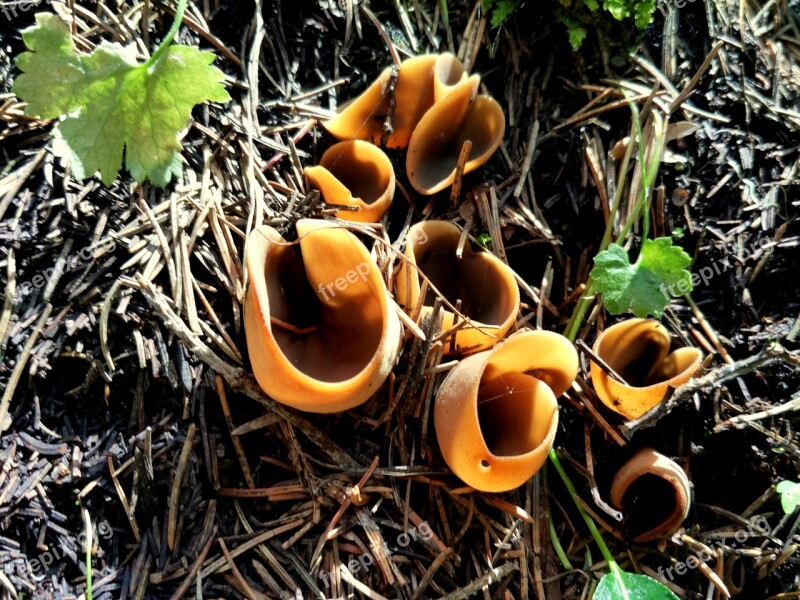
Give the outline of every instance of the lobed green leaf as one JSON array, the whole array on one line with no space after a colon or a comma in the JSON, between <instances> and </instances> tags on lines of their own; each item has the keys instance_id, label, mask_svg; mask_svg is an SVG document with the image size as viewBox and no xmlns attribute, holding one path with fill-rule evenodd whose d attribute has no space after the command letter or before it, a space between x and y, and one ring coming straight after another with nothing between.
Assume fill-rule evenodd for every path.
<instances>
[{"instance_id":1,"label":"lobed green leaf","mask_svg":"<svg viewBox=\"0 0 800 600\"><path fill-rule=\"evenodd\" d=\"M591 275L607 309L613 314L621 314L630 309L638 317L644 317L650 314L656 317L661 317L676 287L692 290L691 276L686 269L691 262L691 258L679 247L673 246L671 238L664 237L651 240L644 240L638 260L631 265L626 251L619 245L613 244L595 257Z\"/></svg>"},{"instance_id":2,"label":"lobed green leaf","mask_svg":"<svg viewBox=\"0 0 800 600\"><path fill-rule=\"evenodd\" d=\"M225 74L211 65L215 55L189 46L172 45L152 65L137 63L135 46L124 47L105 42L90 54L78 53L72 41L68 25L55 15L40 12L36 17L36 25L22 32L28 50L15 60L22 73L12 88L17 96L28 103L26 114L49 118L67 117L53 130L55 154L69 161L74 175L81 180L97 172L107 186L115 179L121 166L124 152L126 166L136 181L149 180L162 187L181 172L179 133L189 120L193 106L208 100L223 102L231 100L222 83Z\"/></svg>"}]
</instances>

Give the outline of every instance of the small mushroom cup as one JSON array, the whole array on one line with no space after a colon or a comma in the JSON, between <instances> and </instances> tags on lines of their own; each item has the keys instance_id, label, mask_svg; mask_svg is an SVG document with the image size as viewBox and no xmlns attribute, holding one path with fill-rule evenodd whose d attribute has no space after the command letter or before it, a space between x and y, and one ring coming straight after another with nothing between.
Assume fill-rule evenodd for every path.
<instances>
[{"instance_id":1,"label":"small mushroom cup","mask_svg":"<svg viewBox=\"0 0 800 600\"><path fill-rule=\"evenodd\" d=\"M643 448L631 457L617 472L612 482L610 493L612 503L625 513L626 527L635 542L646 542L665 537L677 531L688 515L691 505L691 485L685 472L678 464L651 448Z\"/></svg>"},{"instance_id":2,"label":"small mushroom cup","mask_svg":"<svg viewBox=\"0 0 800 600\"><path fill-rule=\"evenodd\" d=\"M358 210L338 210L335 217L355 222L378 222L388 209L393 199L396 183L394 169L387 155L377 146L361 140L350 140L334 144L323 155L318 165L305 168L304 175L312 186L319 190L326 203L334 205L352 207Z\"/></svg>"},{"instance_id":3,"label":"small mushroom cup","mask_svg":"<svg viewBox=\"0 0 800 600\"><path fill-rule=\"evenodd\" d=\"M670 353L670 336L666 328L655 320L637 318L620 322L604 330L598 337L593 347L594 353L616 372L626 383L622 383L612 378L593 360L590 364L593 386L598 396L606 406L630 420L639 418L662 401L670 390L685 383L701 368L702 352L695 348L680 348Z\"/></svg>"},{"instance_id":4,"label":"small mushroom cup","mask_svg":"<svg viewBox=\"0 0 800 600\"><path fill-rule=\"evenodd\" d=\"M523 331L515 334L491 349L465 358L446 376L435 398L434 423L437 437L443 457L454 473L466 483L478 490L490 492L503 492L519 487L541 468L553 443L558 423L558 397L570 386L578 371L578 356L572 344L561 335L545 331Z\"/></svg>"},{"instance_id":5,"label":"small mushroom cup","mask_svg":"<svg viewBox=\"0 0 800 600\"><path fill-rule=\"evenodd\" d=\"M401 328L394 304L389 297L382 277L365 246L350 232L329 222L302 218L297 224L299 244L289 244L274 228L263 226L255 229L248 237L246 253L250 282L245 304L245 329L248 352L255 377L265 392L277 401L303 411L326 413L343 411L363 403L378 390L394 365L400 345Z\"/></svg>"}]
</instances>

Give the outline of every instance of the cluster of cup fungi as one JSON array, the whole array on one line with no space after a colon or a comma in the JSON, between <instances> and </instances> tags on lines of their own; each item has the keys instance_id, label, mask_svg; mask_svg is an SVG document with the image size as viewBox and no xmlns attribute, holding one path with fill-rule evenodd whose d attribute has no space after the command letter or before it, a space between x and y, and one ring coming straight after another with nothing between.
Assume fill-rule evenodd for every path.
<instances>
[{"instance_id":1,"label":"cluster of cup fungi","mask_svg":"<svg viewBox=\"0 0 800 600\"><path fill-rule=\"evenodd\" d=\"M347 227L328 220L300 219L296 224L298 243L289 243L271 226L256 227L247 238L246 259L250 280L245 309L245 330L252 371L263 390L277 401L305 412L336 413L362 404L381 387L395 365L403 339L402 317L420 322L432 313L436 297L445 298L440 313L444 354L461 357L440 385L434 401L434 427L444 461L465 483L482 492L504 492L521 486L541 468L554 441L558 423L558 397L572 386L580 365L574 345L558 333L522 329L508 336L520 308L519 286L509 265L487 252L473 250L463 243L461 230L449 221L426 220L413 224L406 235L404 252L391 294L370 250ZM487 161L502 142L506 121L501 107L492 97L477 93L481 77L467 74L461 62L451 54L417 56L382 72L374 83L323 125L339 141L324 153L318 165L305 168L305 178L327 203L342 208L335 213L342 221L378 223L391 204L397 182L392 164L381 147L406 150L406 176L419 194L430 195L443 190ZM627 419L637 418L662 401L670 389L688 380L700 366L701 354L687 347L670 353L670 338L665 328L653 320L631 319L604 330L593 347L605 368L591 361L592 382L601 401ZM689 479L677 464L654 450L645 447L620 468L611 486L611 501L622 510L637 482L653 476L666 483L674 500L635 539L643 542L673 533L689 513Z\"/></svg>"}]
</instances>

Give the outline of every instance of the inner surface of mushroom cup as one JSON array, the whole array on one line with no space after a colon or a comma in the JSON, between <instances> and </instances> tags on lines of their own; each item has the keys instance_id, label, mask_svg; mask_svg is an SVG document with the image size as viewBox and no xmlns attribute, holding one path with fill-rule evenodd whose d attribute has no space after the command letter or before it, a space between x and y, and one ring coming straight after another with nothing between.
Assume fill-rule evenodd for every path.
<instances>
[{"instance_id":1,"label":"inner surface of mushroom cup","mask_svg":"<svg viewBox=\"0 0 800 600\"><path fill-rule=\"evenodd\" d=\"M464 173L470 173L485 163L497 149L502 142L505 131L505 116L499 103L488 95L478 95L473 103L462 127L452 146L452 152L460 153L463 144L467 139L473 144L464 169Z\"/></svg>"},{"instance_id":2,"label":"inner surface of mushroom cup","mask_svg":"<svg viewBox=\"0 0 800 600\"><path fill-rule=\"evenodd\" d=\"M394 182L393 170L387 156L376 147L368 143L342 142L331 147L324 154L319 164L330 171L339 181L349 189L354 197L362 200L369 205L379 199Z\"/></svg>"},{"instance_id":3,"label":"inner surface of mushroom cup","mask_svg":"<svg viewBox=\"0 0 800 600\"><path fill-rule=\"evenodd\" d=\"M458 349L470 352L490 347L500 339L511 326L519 308L519 290L512 271L501 261L489 253L473 251L468 243L464 246L461 259L456 254L461 233L455 225L446 221L428 221L414 225L409 231L405 259L395 281L398 301L408 310L414 310L419 300L422 277L427 277L431 283L423 300L423 307L432 308L439 291L453 307L460 301L460 312L470 321L455 334L455 348L446 348L446 353ZM447 307L443 307L443 330L451 328L456 315Z\"/></svg>"},{"instance_id":4,"label":"inner surface of mushroom cup","mask_svg":"<svg viewBox=\"0 0 800 600\"><path fill-rule=\"evenodd\" d=\"M294 327L292 329L273 324L272 329L276 342L288 360L300 371L316 380L328 382L341 382L356 376L370 360L378 348L383 327L379 302L359 302L359 297L375 293L367 281L358 276L343 289L346 295L336 288L335 280L322 282L322 290L314 290L308 279L302 251L291 245L277 251L265 267L265 273L271 316ZM333 272L356 272L357 263L339 265ZM334 294L339 295L340 302L333 304ZM328 300L320 299L323 291ZM316 255L315 249L306 253ZM308 236L319 235L312 232Z\"/></svg>"},{"instance_id":5,"label":"inner surface of mushroom cup","mask_svg":"<svg viewBox=\"0 0 800 600\"><path fill-rule=\"evenodd\" d=\"M624 512L626 534L637 542L645 542L665 537L677 531L688 516L691 505L691 485L685 471L675 462L651 448L642 448L627 460L617 471L611 484L610 497L612 504Z\"/></svg>"},{"instance_id":6,"label":"inner surface of mushroom cup","mask_svg":"<svg viewBox=\"0 0 800 600\"><path fill-rule=\"evenodd\" d=\"M482 381L478 393L478 418L485 443L489 451L495 456L519 456L534 451L546 438L558 409L555 397L550 389L541 381L529 375L521 373L507 373L488 381Z\"/></svg>"},{"instance_id":7,"label":"inner surface of mushroom cup","mask_svg":"<svg viewBox=\"0 0 800 600\"><path fill-rule=\"evenodd\" d=\"M617 336L612 332L604 337L598 344L596 352L605 362L631 386L642 387L651 384L651 374L666 356L670 346L670 338L665 328L655 321L643 319L632 323Z\"/></svg>"},{"instance_id":8,"label":"inner surface of mushroom cup","mask_svg":"<svg viewBox=\"0 0 800 600\"><path fill-rule=\"evenodd\" d=\"M445 53L438 56L435 62L433 70L434 76L434 101L439 102L456 87L455 86L466 78L466 74L463 63L451 53Z\"/></svg>"},{"instance_id":9,"label":"inner surface of mushroom cup","mask_svg":"<svg viewBox=\"0 0 800 600\"><path fill-rule=\"evenodd\" d=\"M459 238L457 234L444 239L433 240L417 255L417 265L422 273L429 278L432 284L454 306L459 299L461 303L461 313L470 319L489 326L500 326L516 308L514 294L505 286L497 286L497 278L494 267L483 252L474 252L467 245L460 259L455 256ZM432 306L436 298L436 292L429 286L424 302L425 306Z\"/></svg>"},{"instance_id":10,"label":"inner surface of mushroom cup","mask_svg":"<svg viewBox=\"0 0 800 600\"><path fill-rule=\"evenodd\" d=\"M701 360L701 353L698 349L685 347L676 349L668 355L653 368L645 382L646 385L651 385L658 382L665 381L671 381L677 384L675 380L684 378L685 373L693 373L697 370L699 361Z\"/></svg>"},{"instance_id":11,"label":"inner surface of mushroom cup","mask_svg":"<svg viewBox=\"0 0 800 600\"><path fill-rule=\"evenodd\" d=\"M421 119L410 138L406 160L407 177L417 192L428 195L438 192L452 184L464 138L459 138L459 133L464 125L476 96L480 79L474 75L457 84L443 99L432 106Z\"/></svg>"},{"instance_id":12,"label":"inner surface of mushroom cup","mask_svg":"<svg viewBox=\"0 0 800 600\"><path fill-rule=\"evenodd\" d=\"M635 538L659 528L662 524L670 518L675 510L676 502L675 488L667 481L653 474L645 473L636 479L625 492L620 504L621 508L626 509L624 527L630 537Z\"/></svg>"},{"instance_id":13,"label":"inner surface of mushroom cup","mask_svg":"<svg viewBox=\"0 0 800 600\"><path fill-rule=\"evenodd\" d=\"M505 131L505 116L499 103L489 96L480 95L471 100L465 95L473 78L455 86L451 94L428 111L415 131L410 143L406 164L410 181L417 191L424 194L433 194L451 185L454 181L462 149L467 141L472 144L464 165L463 174L470 173L486 163L502 142ZM466 113L462 115L460 110L467 106Z\"/></svg>"}]
</instances>

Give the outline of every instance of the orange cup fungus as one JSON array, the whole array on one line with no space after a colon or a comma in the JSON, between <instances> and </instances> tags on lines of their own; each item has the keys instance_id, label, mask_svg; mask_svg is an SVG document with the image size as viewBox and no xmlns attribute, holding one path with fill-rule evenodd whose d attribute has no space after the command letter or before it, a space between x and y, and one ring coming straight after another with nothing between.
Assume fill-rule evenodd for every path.
<instances>
[{"instance_id":1,"label":"orange cup fungus","mask_svg":"<svg viewBox=\"0 0 800 600\"><path fill-rule=\"evenodd\" d=\"M557 398L570 386L578 371L578 356L572 344L560 334L544 331L523 331L510 337L489 350L464 358L445 378L436 396L434 410L434 426L443 457L454 473L469 485L481 491L500 492L511 490L523 484L541 468L553 443L558 423Z\"/></svg>"},{"instance_id":2,"label":"orange cup fungus","mask_svg":"<svg viewBox=\"0 0 800 600\"><path fill-rule=\"evenodd\" d=\"M701 366L702 352L695 348L680 348L670 353L670 337L666 328L657 321L649 319L630 319L609 327L598 336L593 348L595 354L620 376L625 383L615 380L592 360L590 366L593 386L598 396L604 404L627 419L639 418L662 401L666 396L669 390L687 382Z\"/></svg>"},{"instance_id":3,"label":"orange cup fungus","mask_svg":"<svg viewBox=\"0 0 800 600\"><path fill-rule=\"evenodd\" d=\"M393 68L385 68L371 86L359 96L344 104L337 116L323 123L324 127L336 138L342 140L356 139L369 141L375 144L383 143L387 148L400 149L407 147L413 130L428 108L434 104L434 66L440 57L430 53L405 60L396 71L396 77L393 84ZM384 129L388 116L391 123L391 130Z\"/></svg>"},{"instance_id":4,"label":"orange cup fungus","mask_svg":"<svg viewBox=\"0 0 800 600\"><path fill-rule=\"evenodd\" d=\"M366 91L343 106L337 116L323 124L331 134L341 140L363 140L393 148L407 148L406 167L410 183L420 194L431 195L453 184L462 151L465 147L471 148L464 163L463 174L474 171L486 162L501 144L505 129L505 116L499 104L489 96L477 94L481 78L476 75L468 76L462 63L454 56L448 53L440 55L423 55L406 60L397 69L387 68Z\"/></svg>"},{"instance_id":5,"label":"orange cup fungus","mask_svg":"<svg viewBox=\"0 0 800 600\"><path fill-rule=\"evenodd\" d=\"M460 258L456 254L462 232L452 222L431 220L414 224L408 232L405 256L395 280L396 294L399 304L409 312L414 311L420 300L422 277L426 277L430 283L422 303L422 316L430 314L436 294L434 287L454 306L461 300L460 312L469 320L454 335L455 344L445 350L472 352L488 348L498 342L511 328L518 312L520 302L519 289L511 269L495 256L487 252L474 252L467 243ZM450 308L443 306L441 313L443 317L442 332L453 328L456 317Z\"/></svg>"},{"instance_id":6,"label":"orange cup fungus","mask_svg":"<svg viewBox=\"0 0 800 600\"><path fill-rule=\"evenodd\" d=\"M304 411L327 413L342 411L363 403L382 385L395 363L401 340L400 322L381 275L365 246L351 232L325 221L301 218L297 224L299 252L274 229L267 226L256 228L248 237L246 259L250 280L245 306L245 329L248 351L255 377L265 392L277 401Z\"/></svg>"},{"instance_id":7,"label":"orange cup fungus","mask_svg":"<svg viewBox=\"0 0 800 600\"><path fill-rule=\"evenodd\" d=\"M351 140L334 144L322 156L319 165L305 168L304 175L312 186L318 189L326 203L356 208L358 210L338 210L335 216L341 219L357 222L376 222L380 220L391 204L395 189L395 174L391 162L384 152L376 146L360 140Z\"/></svg>"}]
</instances>

